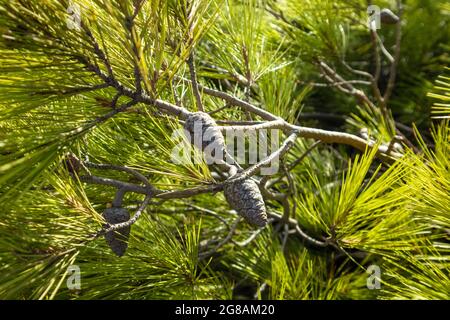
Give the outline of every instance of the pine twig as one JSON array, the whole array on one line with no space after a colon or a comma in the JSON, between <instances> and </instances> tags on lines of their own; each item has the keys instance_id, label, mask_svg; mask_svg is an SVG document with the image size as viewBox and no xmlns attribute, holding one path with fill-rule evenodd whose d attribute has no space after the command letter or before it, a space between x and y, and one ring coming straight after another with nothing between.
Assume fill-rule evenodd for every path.
<instances>
[{"instance_id":1,"label":"pine twig","mask_svg":"<svg viewBox=\"0 0 450 320\"><path fill-rule=\"evenodd\" d=\"M305 240L311 244L321 247L326 247L330 244L327 242L323 242L314 238L310 236L302 230L298 224L297 220L290 218L287 222L290 226L294 227L297 232L298 236L299 235ZM274 218L277 221L283 221L283 216L279 215L275 213L269 213L270 217Z\"/></svg>"},{"instance_id":2,"label":"pine twig","mask_svg":"<svg viewBox=\"0 0 450 320\"><path fill-rule=\"evenodd\" d=\"M345 60L340 60L341 63L346 69L355 74L358 75L365 77L366 77L370 80L373 81L373 75L365 71L355 69L350 66Z\"/></svg>"},{"instance_id":3,"label":"pine twig","mask_svg":"<svg viewBox=\"0 0 450 320\"><path fill-rule=\"evenodd\" d=\"M226 181L225 183L233 183L239 181L245 180L253 175L262 167L270 163L276 159L283 157L292 147L298 135L295 131L286 139L280 148L268 156L264 159L241 172Z\"/></svg>"},{"instance_id":4,"label":"pine twig","mask_svg":"<svg viewBox=\"0 0 450 320\"><path fill-rule=\"evenodd\" d=\"M105 170L114 170L126 172L132 175L136 178L142 182L149 188L153 188L153 187L145 176L138 172L138 171L128 167L110 164L98 164L87 161L83 162L86 166L91 168Z\"/></svg>"},{"instance_id":5,"label":"pine twig","mask_svg":"<svg viewBox=\"0 0 450 320\"><path fill-rule=\"evenodd\" d=\"M223 246L231 240L234 234L237 229L238 225L242 219L242 217L238 216L232 226L229 232L225 238L218 244L212 249L206 252L203 252L199 254L199 260L203 260L211 256L215 253Z\"/></svg>"},{"instance_id":6,"label":"pine twig","mask_svg":"<svg viewBox=\"0 0 450 320\"><path fill-rule=\"evenodd\" d=\"M187 204L187 206L193 209L200 211L217 219L220 221L229 229L231 228L227 220L214 211L209 209L204 208L191 204Z\"/></svg>"},{"instance_id":7,"label":"pine twig","mask_svg":"<svg viewBox=\"0 0 450 320\"><path fill-rule=\"evenodd\" d=\"M373 51L375 64L375 68L374 73L372 79L372 85L374 94L377 99L381 103L383 103L383 99L380 92L378 85L378 83L381 73L381 60L377 39L378 35L377 34L376 30L375 30L371 28L370 30L370 34Z\"/></svg>"},{"instance_id":8,"label":"pine twig","mask_svg":"<svg viewBox=\"0 0 450 320\"><path fill-rule=\"evenodd\" d=\"M260 233L264 230L266 229L264 228L258 228L258 229L252 232L251 236L250 236L245 240L240 242L234 241L232 242L236 245L240 247L244 247L248 245L257 238ZM270 224L270 221L269 222Z\"/></svg>"},{"instance_id":9,"label":"pine twig","mask_svg":"<svg viewBox=\"0 0 450 320\"><path fill-rule=\"evenodd\" d=\"M345 93L353 96L359 100L365 103L373 109L375 109L375 105L370 100L364 92L360 90L355 88L351 83L347 81L332 68L327 64L323 61L320 60L317 62L324 76L330 83L335 85L338 89Z\"/></svg>"},{"instance_id":10,"label":"pine twig","mask_svg":"<svg viewBox=\"0 0 450 320\"><path fill-rule=\"evenodd\" d=\"M290 171L293 169L305 159L317 146L321 144L321 141L317 141L312 144L312 145L308 147L302 155L290 164L287 170Z\"/></svg>"},{"instance_id":11,"label":"pine twig","mask_svg":"<svg viewBox=\"0 0 450 320\"><path fill-rule=\"evenodd\" d=\"M400 58L401 43L402 35L402 26L401 26L403 11L402 0L396 0L397 7L399 20L396 25L395 38L394 60L392 64L391 64L389 77L387 87L383 97L385 102L389 100L392 94L395 84L397 74L397 70Z\"/></svg>"},{"instance_id":12,"label":"pine twig","mask_svg":"<svg viewBox=\"0 0 450 320\"><path fill-rule=\"evenodd\" d=\"M204 109L199 89L197 75L195 65L195 59L194 52L190 52L187 62L187 63L189 67L191 80L193 91L196 101L197 106L197 110L202 112L205 110Z\"/></svg>"}]
</instances>

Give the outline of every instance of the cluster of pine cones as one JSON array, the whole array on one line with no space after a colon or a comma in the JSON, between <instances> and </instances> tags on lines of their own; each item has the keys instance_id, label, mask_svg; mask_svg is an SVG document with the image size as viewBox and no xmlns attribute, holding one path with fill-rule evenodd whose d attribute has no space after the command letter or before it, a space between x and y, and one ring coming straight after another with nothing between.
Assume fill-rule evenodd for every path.
<instances>
[{"instance_id":1,"label":"cluster of pine cones","mask_svg":"<svg viewBox=\"0 0 450 320\"><path fill-rule=\"evenodd\" d=\"M225 183L224 190L225 197L229 205L233 209L249 223L258 227L264 227L267 223L267 217L265 205L262 195L255 180L251 178L247 178ZM185 122L184 127L186 134L190 136L190 143L203 151L208 147L212 150L220 151L221 157L225 157L227 151L224 137L213 118L206 113L202 112L196 112L189 115ZM128 246L128 242L131 226L118 230L105 233L105 239L110 248L117 256L123 256ZM112 225L128 221L130 219L130 215L127 209L119 207L114 207L106 209L103 213L103 216L108 225ZM196 145L193 138L198 135L201 139L201 145ZM238 172L238 168L234 167L230 172L234 173ZM219 168L227 168L235 166L228 164ZM229 179L233 177L232 174Z\"/></svg>"}]
</instances>

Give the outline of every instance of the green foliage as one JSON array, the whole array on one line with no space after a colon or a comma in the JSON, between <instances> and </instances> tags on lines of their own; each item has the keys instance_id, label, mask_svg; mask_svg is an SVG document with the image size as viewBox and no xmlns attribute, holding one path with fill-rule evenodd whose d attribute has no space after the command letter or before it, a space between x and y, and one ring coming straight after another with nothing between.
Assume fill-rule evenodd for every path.
<instances>
[{"instance_id":1,"label":"green foliage","mask_svg":"<svg viewBox=\"0 0 450 320\"><path fill-rule=\"evenodd\" d=\"M434 118L449 118L450 112L450 103L448 103L450 94L450 78L442 75L437 78L438 79L434 88L435 92L433 93L429 93L428 96L435 99L441 102L434 102L432 113L434 114ZM450 70L447 67L446 70Z\"/></svg>"}]
</instances>

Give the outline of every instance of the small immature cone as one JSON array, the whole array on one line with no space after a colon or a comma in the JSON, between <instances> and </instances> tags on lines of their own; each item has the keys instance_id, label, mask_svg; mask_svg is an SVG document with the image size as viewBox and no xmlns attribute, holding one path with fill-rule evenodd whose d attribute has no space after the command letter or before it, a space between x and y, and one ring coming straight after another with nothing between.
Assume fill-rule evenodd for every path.
<instances>
[{"instance_id":1,"label":"small immature cone","mask_svg":"<svg viewBox=\"0 0 450 320\"><path fill-rule=\"evenodd\" d=\"M128 246L128 240L130 232L131 226L129 226L115 231L111 231L105 234L105 238L107 243L113 252L118 256L123 256ZM128 221L130 218L130 214L126 209L122 208L113 207L105 210L103 216L107 222L111 225Z\"/></svg>"},{"instance_id":2,"label":"small immature cone","mask_svg":"<svg viewBox=\"0 0 450 320\"><path fill-rule=\"evenodd\" d=\"M386 8L385 8L381 10L380 15L380 21L384 24L397 24L399 21L400 20L398 16L396 15L390 10Z\"/></svg>"},{"instance_id":3,"label":"small immature cone","mask_svg":"<svg viewBox=\"0 0 450 320\"><path fill-rule=\"evenodd\" d=\"M72 153L67 153L65 158L64 161L68 171L69 171L70 174L78 174L82 167L81 165L81 161Z\"/></svg>"},{"instance_id":4,"label":"small immature cone","mask_svg":"<svg viewBox=\"0 0 450 320\"><path fill-rule=\"evenodd\" d=\"M229 205L235 210L251 224L260 227L264 227L267 223L267 215L263 198L256 182L249 178L250 179L241 180L225 185L224 190L224 194Z\"/></svg>"}]
</instances>

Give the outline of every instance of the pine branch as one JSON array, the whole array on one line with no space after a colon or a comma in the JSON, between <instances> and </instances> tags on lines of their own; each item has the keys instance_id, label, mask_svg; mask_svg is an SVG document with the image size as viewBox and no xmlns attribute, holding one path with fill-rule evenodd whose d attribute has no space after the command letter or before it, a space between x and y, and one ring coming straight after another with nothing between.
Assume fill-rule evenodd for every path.
<instances>
[{"instance_id":1,"label":"pine branch","mask_svg":"<svg viewBox=\"0 0 450 320\"><path fill-rule=\"evenodd\" d=\"M294 227L300 237L312 244L319 247L326 247L331 244L328 244L330 243L320 241L310 236L303 231L298 224L297 220L291 218L286 222L292 227ZM273 212L269 213L269 216L273 218L277 221L284 221L283 216L282 216Z\"/></svg>"},{"instance_id":2,"label":"pine branch","mask_svg":"<svg viewBox=\"0 0 450 320\"><path fill-rule=\"evenodd\" d=\"M296 131L299 137L316 139L326 143L337 143L350 145L361 151L363 151L374 146L373 142L368 142L357 136L351 134L324 130L293 125L267 111L242 100L227 93L199 85L199 89L206 94L223 99L224 100L233 105L238 106L262 118L267 121L277 121L275 128L283 129L287 131ZM395 158L401 157L401 154L393 153L389 155L385 154L387 147L385 146L380 146L377 154L382 160L390 163ZM283 121L283 124L278 126L278 121ZM186 79L180 78L181 80L190 81ZM248 126L242 129L249 129Z\"/></svg>"}]
</instances>

